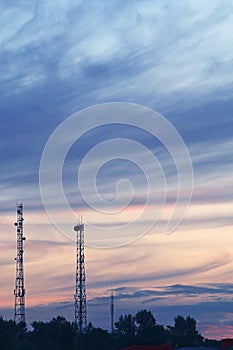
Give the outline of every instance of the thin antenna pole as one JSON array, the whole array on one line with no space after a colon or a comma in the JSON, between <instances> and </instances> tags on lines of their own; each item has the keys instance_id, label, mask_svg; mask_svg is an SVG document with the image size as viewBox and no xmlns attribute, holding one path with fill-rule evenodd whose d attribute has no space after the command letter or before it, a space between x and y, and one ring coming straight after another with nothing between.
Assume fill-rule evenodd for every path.
<instances>
[{"instance_id":1,"label":"thin antenna pole","mask_svg":"<svg viewBox=\"0 0 233 350\"><path fill-rule=\"evenodd\" d=\"M24 276L24 263L23 256L24 250L23 243L26 238L23 235L23 203L19 202L16 206L17 221L15 224L16 228L17 240L17 257L15 258L16 264L16 276L14 293L15 299L14 321L18 324L19 323L26 323L25 312L25 299Z\"/></svg>"},{"instance_id":2,"label":"thin antenna pole","mask_svg":"<svg viewBox=\"0 0 233 350\"><path fill-rule=\"evenodd\" d=\"M114 299L113 290L111 290L111 301L110 306L111 322L111 332L113 335L114 331Z\"/></svg>"}]
</instances>

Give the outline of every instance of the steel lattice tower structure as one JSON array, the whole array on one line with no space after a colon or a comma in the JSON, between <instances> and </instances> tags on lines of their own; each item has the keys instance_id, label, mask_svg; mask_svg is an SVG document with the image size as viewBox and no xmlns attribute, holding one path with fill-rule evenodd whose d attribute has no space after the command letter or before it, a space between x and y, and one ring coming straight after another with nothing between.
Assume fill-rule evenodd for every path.
<instances>
[{"instance_id":1,"label":"steel lattice tower structure","mask_svg":"<svg viewBox=\"0 0 233 350\"><path fill-rule=\"evenodd\" d=\"M86 278L85 273L85 269L84 246L84 225L80 219L80 223L75 226L74 229L76 233L76 288L74 297L75 301L75 323L78 329L78 332L81 333L83 329L87 324L86 298L86 287L85 282Z\"/></svg>"},{"instance_id":2,"label":"steel lattice tower structure","mask_svg":"<svg viewBox=\"0 0 233 350\"><path fill-rule=\"evenodd\" d=\"M26 238L23 235L23 203L19 202L16 206L17 221L15 224L16 228L17 240L17 257L15 258L16 264L16 274L15 287L14 291L15 301L14 320L17 324L22 322L26 324L25 311L25 299L24 276L24 265L23 256L24 250L23 243Z\"/></svg>"}]
</instances>

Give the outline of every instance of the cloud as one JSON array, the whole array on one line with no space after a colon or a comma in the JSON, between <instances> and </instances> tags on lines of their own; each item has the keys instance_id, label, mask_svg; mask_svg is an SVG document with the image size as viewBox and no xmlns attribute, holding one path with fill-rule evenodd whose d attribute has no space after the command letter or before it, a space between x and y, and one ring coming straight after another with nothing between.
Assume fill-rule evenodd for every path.
<instances>
[{"instance_id":1,"label":"cloud","mask_svg":"<svg viewBox=\"0 0 233 350\"><path fill-rule=\"evenodd\" d=\"M95 91L94 101L114 99L122 99L122 90L126 99L135 97L140 103L146 95L150 103L153 94L155 102L162 106L169 95L174 104L176 98L186 98L188 103L190 93L200 101L204 93L207 98L216 91L224 89L233 82L230 75L232 54L229 48L232 46L231 29L231 6L228 1L223 5L218 2L209 2L207 6L203 6L199 1L197 7L182 1L179 5L173 2L147 2L142 5L139 0L129 4L124 2L98 3L98 7L94 2L87 4L80 2L72 5L63 1L59 4L52 2L48 4L34 3L30 8L8 7L3 18L4 22L13 13L17 19L10 30L6 31L3 52L6 56L10 52L12 58L8 63L8 67L17 59L21 73L18 77L18 84L23 90L27 84L34 85L42 81L46 82L46 76L51 76L51 71L59 73L60 79L70 80L70 86L75 86L75 81L82 79L83 89L79 88L80 95L89 95L91 92L88 86L91 77L92 83L92 92ZM12 66L12 70L6 70L8 77L17 75L17 67ZM109 76L108 71L111 78L110 82L105 81ZM222 39L217 41L219 31ZM145 87L142 92L141 86Z\"/></svg>"},{"instance_id":2,"label":"cloud","mask_svg":"<svg viewBox=\"0 0 233 350\"><path fill-rule=\"evenodd\" d=\"M20 130L11 139L3 137L2 144L6 146L2 160L5 165L2 175L5 188L3 197L5 201L11 187L12 197L17 191L16 186L20 181L24 186L21 192L30 193L30 197L38 197L37 179L39 159L49 133L45 134L47 127L52 131L57 119L67 117L67 111L74 108L77 100L79 107L82 99L88 99L91 93L93 102L104 100L119 99L123 90L126 99L133 93L136 99L146 98L149 102L151 94L158 100L168 99L168 95L182 91L187 95L203 94L203 90L187 78L189 86L185 85L186 76L192 75L194 79L199 79L202 84L209 82L208 76L201 76L202 70L210 75L217 74L218 70L209 68L217 62L221 62L222 57L228 57L221 70L230 62L230 50L231 38L228 34L231 24L229 10L231 5L221 6L218 1L204 6L199 2L195 6L184 2L180 4L159 2L155 4L149 1L142 5L138 0L130 4L114 2L110 5L106 3L90 6L82 2L72 5L68 3L33 4L29 7L14 7L2 5L6 11L2 11L3 23L8 23L8 17L14 15L16 19L9 30L5 27L5 31L2 54L6 56L2 63L2 80L7 73L6 85L2 82L2 89L13 97L14 85L21 86L19 104L4 107L3 113L12 116L21 114L21 118L14 118L14 129ZM215 167L216 161L225 166L224 171L231 172L231 168L227 169L226 164L231 160L229 152L230 144L213 155L203 149L215 146L206 140L192 153L197 177L201 168L207 174ZM15 157L17 143L21 143L24 151L9 165L9 156ZM60 81L57 72L62 70L64 66L68 76ZM232 75L219 71L225 85ZM12 124L6 123L3 130L6 135L12 130ZM54 111L50 111L55 105L56 90L61 97ZM223 28L222 41L217 40L216 32ZM31 106L28 110L22 109L22 103ZM219 80L215 79L211 84L211 90ZM33 189L28 188L30 183L35 185ZM172 22L173 28L164 24ZM111 77L110 84L103 83ZM199 127L206 123L204 117ZM218 136L219 128L213 127ZM30 90L24 90L29 82ZM25 148L25 143L33 146ZM41 111L37 111L39 102ZM212 96L207 88L208 96ZM33 109L33 117L29 117ZM41 122L36 124L36 118ZM66 50L60 49L65 45ZM16 193L17 198L22 194ZM79 21L75 20L79 14ZM178 85L177 79L183 87ZM90 26L84 26L88 22ZM206 51L206 47L212 48ZM81 85L77 85L77 79ZM62 109L63 113L57 111Z\"/></svg>"},{"instance_id":3,"label":"cloud","mask_svg":"<svg viewBox=\"0 0 233 350\"><path fill-rule=\"evenodd\" d=\"M121 314L128 313L135 313L141 308L145 308L152 311L158 323L166 325L172 325L174 317L181 313L185 317L189 315L197 319L197 329L205 336L211 338L223 338L232 331L233 323L233 319L229 310L231 303L231 295L233 288L232 284L209 284L207 285L170 285L148 290L142 289L135 287L123 287L114 289L115 313L115 321ZM29 323L34 320L38 320L38 314L41 320L46 321L57 315L63 315L72 321L73 317L74 303L68 300L45 303L40 305L27 307L27 319ZM110 325L110 315L109 310L111 290L109 290L99 296L89 296L87 301L88 311L88 320L94 323L94 325L109 329ZM7 309L3 309L4 317L11 317L11 312ZM212 323L207 321L213 316ZM216 300L219 294L221 300ZM195 301L194 295L198 297ZM97 315L102 314L101 318Z\"/></svg>"}]
</instances>

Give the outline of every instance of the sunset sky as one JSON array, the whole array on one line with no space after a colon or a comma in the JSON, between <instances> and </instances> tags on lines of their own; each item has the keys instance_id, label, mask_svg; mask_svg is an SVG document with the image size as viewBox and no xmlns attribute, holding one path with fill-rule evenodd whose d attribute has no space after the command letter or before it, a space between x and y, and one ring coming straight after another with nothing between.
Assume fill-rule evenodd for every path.
<instances>
[{"instance_id":1,"label":"sunset sky","mask_svg":"<svg viewBox=\"0 0 233 350\"><path fill-rule=\"evenodd\" d=\"M71 214L82 215L85 224L88 321L106 329L110 329L110 290L114 289L116 321L121 313L135 313L143 307L152 311L158 323L171 326L176 315L193 316L202 335L215 338L233 337L233 61L233 2L228 0L97 0L23 1L17 2L2 0L0 6L0 114L1 121L0 186L0 316L13 319L16 242L15 221L15 206L17 201L24 202L26 313L27 324L35 320L48 320L60 314L72 321L74 317L75 265L75 238L73 228L77 221ZM166 234L166 227L176 202L178 178L186 190L182 195L180 206L188 201L189 182L182 179L177 163L186 166L182 154L177 151L175 160L168 151L165 144L149 133L148 129L159 127L145 114L134 115L145 126L143 130L127 124L126 114L121 116L125 122L117 124L112 113L106 113L107 125L94 127L84 134L85 123L97 125L98 107L91 106L107 103L115 112L116 104L129 107L157 113L177 130L188 150L193 171L193 192L191 202L183 220L171 234ZM40 164L47 141L59 125L75 114L77 129L61 132L47 169L47 187L39 188ZM69 208L63 205L56 189L56 164L62 163L62 184ZM59 159L62 146L82 130L82 136L70 145L69 152ZM45 210L41 196L44 190L48 195L49 213ZM84 176L78 179L78 173L83 163ZM155 221L154 225L145 233L145 226ZM164 207L163 203L164 184L166 191ZM151 200L146 208L148 192ZM155 160L155 166L150 162L152 156ZM125 140L133 141L125 146ZM78 112L88 107L83 114Z\"/></svg>"}]
</instances>

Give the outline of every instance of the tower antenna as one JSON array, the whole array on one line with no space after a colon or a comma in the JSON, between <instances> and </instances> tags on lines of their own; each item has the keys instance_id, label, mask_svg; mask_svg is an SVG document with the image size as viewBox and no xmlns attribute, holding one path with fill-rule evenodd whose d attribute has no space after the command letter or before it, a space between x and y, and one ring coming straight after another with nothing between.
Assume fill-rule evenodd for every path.
<instances>
[{"instance_id":1,"label":"tower antenna","mask_svg":"<svg viewBox=\"0 0 233 350\"><path fill-rule=\"evenodd\" d=\"M16 209L17 221L15 224L16 228L17 240L17 257L15 258L16 264L16 276L14 293L15 299L14 321L18 324L19 323L26 323L25 312L25 299L24 276L24 263L23 256L24 250L23 243L26 238L23 235L23 203L19 202L16 205Z\"/></svg>"},{"instance_id":2,"label":"tower antenna","mask_svg":"<svg viewBox=\"0 0 233 350\"><path fill-rule=\"evenodd\" d=\"M111 290L111 301L110 306L111 322L111 332L113 335L114 331L114 299L113 290Z\"/></svg>"},{"instance_id":3,"label":"tower antenna","mask_svg":"<svg viewBox=\"0 0 233 350\"><path fill-rule=\"evenodd\" d=\"M82 221L82 217L80 217L80 222L73 228L76 233L76 288L74 297L75 301L75 323L77 327L79 333L82 333L83 329L87 324L86 298L86 287L85 282L86 278L85 271L84 246L84 225Z\"/></svg>"}]
</instances>

